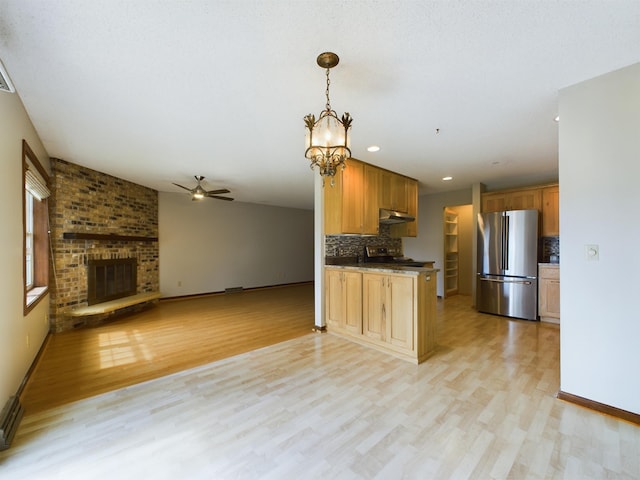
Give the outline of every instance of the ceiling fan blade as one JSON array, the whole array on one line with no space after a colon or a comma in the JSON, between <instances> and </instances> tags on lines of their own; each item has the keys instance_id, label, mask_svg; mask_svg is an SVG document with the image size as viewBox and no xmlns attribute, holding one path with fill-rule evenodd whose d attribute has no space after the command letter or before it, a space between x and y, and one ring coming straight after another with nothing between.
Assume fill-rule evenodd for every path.
<instances>
[{"instance_id":1,"label":"ceiling fan blade","mask_svg":"<svg viewBox=\"0 0 640 480\"><path fill-rule=\"evenodd\" d=\"M173 183L173 185L175 185L186 190L190 192L193 190L191 189L190 189L181 185L177 184L178 183Z\"/></svg>"},{"instance_id":2,"label":"ceiling fan blade","mask_svg":"<svg viewBox=\"0 0 640 480\"><path fill-rule=\"evenodd\" d=\"M226 193L230 193L230 190L226 189L219 189L217 190L211 190L206 192L206 195L214 195Z\"/></svg>"},{"instance_id":3,"label":"ceiling fan blade","mask_svg":"<svg viewBox=\"0 0 640 480\"><path fill-rule=\"evenodd\" d=\"M215 195L207 195L207 197L212 198L228 201L232 201L235 199L228 197L221 196Z\"/></svg>"}]
</instances>

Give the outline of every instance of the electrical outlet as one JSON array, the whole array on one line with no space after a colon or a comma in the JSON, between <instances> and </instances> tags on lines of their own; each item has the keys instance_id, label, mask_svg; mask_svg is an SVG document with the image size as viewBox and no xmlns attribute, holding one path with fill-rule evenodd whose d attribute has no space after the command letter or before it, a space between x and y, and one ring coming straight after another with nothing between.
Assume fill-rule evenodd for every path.
<instances>
[{"instance_id":1,"label":"electrical outlet","mask_svg":"<svg viewBox=\"0 0 640 480\"><path fill-rule=\"evenodd\" d=\"M182 282L180 279L177 283L177 286L180 287L182 286Z\"/></svg>"},{"instance_id":2,"label":"electrical outlet","mask_svg":"<svg viewBox=\"0 0 640 480\"><path fill-rule=\"evenodd\" d=\"M585 245L585 257L587 261L599 261L599 246L597 245L592 244L590 245Z\"/></svg>"}]
</instances>

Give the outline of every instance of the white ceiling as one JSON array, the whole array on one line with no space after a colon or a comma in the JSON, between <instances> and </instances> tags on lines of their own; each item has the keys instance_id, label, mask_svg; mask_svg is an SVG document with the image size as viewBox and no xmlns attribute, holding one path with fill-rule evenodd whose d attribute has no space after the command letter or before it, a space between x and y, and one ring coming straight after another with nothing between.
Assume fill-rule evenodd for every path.
<instances>
[{"instance_id":1,"label":"white ceiling","mask_svg":"<svg viewBox=\"0 0 640 480\"><path fill-rule=\"evenodd\" d=\"M303 208L313 207L313 178L304 155L304 115L324 109L325 74L315 61L320 52L332 51L340 55L340 64L331 71L331 104L339 114L347 110L353 116L352 155L357 158L419 179L421 194L465 188L478 181L497 188L557 179L558 144L557 93L561 88L640 61L640 1L544 1L242 0L220 1L192 0L0 0L0 56L49 154L162 191L180 192L171 182L194 185L193 174L206 176L205 188L229 188L237 201ZM382 147L376 154L365 151L373 143ZM445 174L455 177L450 183L440 181Z\"/></svg>"}]
</instances>

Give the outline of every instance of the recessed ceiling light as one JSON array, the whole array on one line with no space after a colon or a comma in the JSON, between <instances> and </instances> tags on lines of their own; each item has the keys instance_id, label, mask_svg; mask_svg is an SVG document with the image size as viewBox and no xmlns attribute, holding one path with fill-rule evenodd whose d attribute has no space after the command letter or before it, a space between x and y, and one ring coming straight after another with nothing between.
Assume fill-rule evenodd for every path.
<instances>
[{"instance_id":1,"label":"recessed ceiling light","mask_svg":"<svg viewBox=\"0 0 640 480\"><path fill-rule=\"evenodd\" d=\"M446 176L441 179L444 181L449 181L453 179L453 177L451 176Z\"/></svg>"},{"instance_id":2,"label":"recessed ceiling light","mask_svg":"<svg viewBox=\"0 0 640 480\"><path fill-rule=\"evenodd\" d=\"M367 147L367 151L372 152L378 152L380 149L380 147L376 145L372 145L372 146Z\"/></svg>"},{"instance_id":3,"label":"recessed ceiling light","mask_svg":"<svg viewBox=\"0 0 640 480\"><path fill-rule=\"evenodd\" d=\"M555 122L559 122L560 119L559 115L555 117L554 120Z\"/></svg>"}]
</instances>

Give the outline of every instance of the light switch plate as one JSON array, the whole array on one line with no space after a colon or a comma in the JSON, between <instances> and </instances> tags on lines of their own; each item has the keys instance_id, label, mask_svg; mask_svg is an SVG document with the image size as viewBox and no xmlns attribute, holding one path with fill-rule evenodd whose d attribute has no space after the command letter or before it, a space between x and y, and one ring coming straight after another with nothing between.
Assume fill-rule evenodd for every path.
<instances>
[{"instance_id":1,"label":"light switch plate","mask_svg":"<svg viewBox=\"0 0 640 480\"><path fill-rule=\"evenodd\" d=\"M585 257L587 261L599 261L599 247L600 246L591 244L592 245L585 245Z\"/></svg>"}]
</instances>

